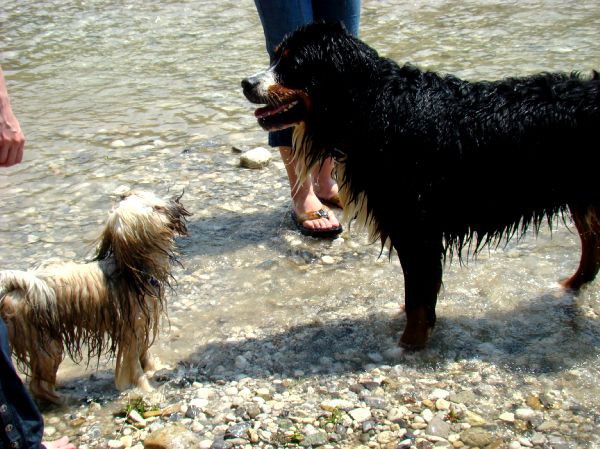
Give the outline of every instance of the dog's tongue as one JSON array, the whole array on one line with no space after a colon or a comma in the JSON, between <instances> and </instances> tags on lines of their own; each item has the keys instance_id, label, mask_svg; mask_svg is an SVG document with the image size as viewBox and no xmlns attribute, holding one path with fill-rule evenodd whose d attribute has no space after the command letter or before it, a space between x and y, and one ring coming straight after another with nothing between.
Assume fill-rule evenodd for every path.
<instances>
[{"instance_id":1,"label":"dog's tongue","mask_svg":"<svg viewBox=\"0 0 600 449\"><path fill-rule=\"evenodd\" d=\"M284 110L287 106L288 105L284 104L276 107L268 106L267 106L256 109L255 113L255 117L260 119L261 118L267 117L278 113Z\"/></svg>"}]
</instances>

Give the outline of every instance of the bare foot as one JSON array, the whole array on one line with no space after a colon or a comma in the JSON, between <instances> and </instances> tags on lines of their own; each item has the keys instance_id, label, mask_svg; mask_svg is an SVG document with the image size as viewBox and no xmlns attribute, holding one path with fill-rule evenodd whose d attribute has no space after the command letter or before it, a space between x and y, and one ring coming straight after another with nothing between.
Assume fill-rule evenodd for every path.
<instances>
[{"instance_id":1,"label":"bare foot","mask_svg":"<svg viewBox=\"0 0 600 449\"><path fill-rule=\"evenodd\" d=\"M42 442L42 445L47 449L76 449L76 446L69 442L69 437L65 436L57 440L50 442Z\"/></svg>"},{"instance_id":2,"label":"bare foot","mask_svg":"<svg viewBox=\"0 0 600 449\"><path fill-rule=\"evenodd\" d=\"M321 213L313 217L314 213L323 209L326 210L321 202L315 193L313 186L313 175L301 183L296 172L296 162L291 153L291 148L287 147L280 147L280 151L286 170L290 184L293 204L293 210L296 216L300 218L301 226L309 231L316 231L321 232L334 231L340 229L340 223L332 212ZM328 194L327 189L324 185L325 182L328 185L336 182L331 179L331 174L333 166L331 162L326 162L319 172L315 174L318 179L314 181L314 184L318 184L323 191L324 196ZM306 219L306 214L310 214L311 219Z\"/></svg>"},{"instance_id":3,"label":"bare foot","mask_svg":"<svg viewBox=\"0 0 600 449\"><path fill-rule=\"evenodd\" d=\"M332 177L332 172L334 167L334 163L332 159L328 159L318 171L313 172L312 177L314 192L321 202L325 202L330 205L343 209L339 196L339 189L336 181Z\"/></svg>"},{"instance_id":4,"label":"bare foot","mask_svg":"<svg viewBox=\"0 0 600 449\"><path fill-rule=\"evenodd\" d=\"M293 199L294 210L297 216L301 216L312 211L318 211L325 208L312 190L309 192L303 192L299 191ZM325 231L339 228L340 224L338 220L330 210L324 209L327 210L327 214L315 219L310 219L303 222L302 226L310 230L316 230Z\"/></svg>"}]
</instances>

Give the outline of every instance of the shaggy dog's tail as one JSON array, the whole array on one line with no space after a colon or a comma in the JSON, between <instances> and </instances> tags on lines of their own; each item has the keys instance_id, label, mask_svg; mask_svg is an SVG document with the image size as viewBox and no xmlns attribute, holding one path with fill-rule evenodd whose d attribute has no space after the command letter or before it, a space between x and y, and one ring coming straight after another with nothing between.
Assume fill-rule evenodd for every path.
<instances>
[{"instance_id":1,"label":"shaggy dog's tail","mask_svg":"<svg viewBox=\"0 0 600 449\"><path fill-rule=\"evenodd\" d=\"M58 309L56 295L53 289L43 280L29 272L14 270L0 271L0 308L2 315L9 314L16 314L25 315L33 319L45 329L51 329L58 324ZM5 301L10 298L12 304L5 304Z\"/></svg>"},{"instance_id":2,"label":"shaggy dog's tail","mask_svg":"<svg viewBox=\"0 0 600 449\"><path fill-rule=\"evenodd\" d=\"M11 349L22 372L29 374L32 361L30 352L33 347L45 352L50 350L49 342L61 340L61 327L59 309L55 291L44 280L29 272L14 270L0 271L0 315L7 325L11 344Z\"/></svg>"}]
</instances>

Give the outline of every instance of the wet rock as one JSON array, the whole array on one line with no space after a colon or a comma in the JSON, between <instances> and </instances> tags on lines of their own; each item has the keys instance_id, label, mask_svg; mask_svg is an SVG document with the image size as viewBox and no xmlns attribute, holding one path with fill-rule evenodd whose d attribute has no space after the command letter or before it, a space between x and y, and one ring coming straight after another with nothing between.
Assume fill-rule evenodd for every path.
<instances>
[{"instance_id":1,"label":"wet rock","mask_svg":"<svg viewBox=\"0 0 600 449\"><path fill-rule=\"evenodd\" d=\"M187 418L194 419L199 416L202 412L201 412L200 408L197 407L193 405L192 405L187 408L187 409L185 413L185 417Z\"/></svg>"},{"instance_id":2,"label":"wet rock","mask_svg":"<svg viewBox=\"0 0 600 449\"><path fill-rule=\"evenodd\" d=\"M233 447L233 443L230 441L226 441L222 439L215 439L210 447L210 449L229 449Z\"/></svg>"},{"instance_id":3,"label":"wet rock","mask_svg":"<svg viewBox=\"0 0 600 449\"><path fill-rule=\"evenodd\" d=\"M535 415L535 411L529 408L520 408L515 411L515 417L517 418L525 421L530 419Z\"/></svg>"},{"instance_id":4,"label":"wet rock","mask_svg":"<svg viewBox=\"0 0 600 449\"><path fill-rule=\"evenodd\" d=\"M327 434L324 430L320 429L316 429L311 426L307 426L304 430L304 437L301 443L302 446L307 447L311 447L322 446L328 442L328 438Z\"/></svg>"},{"instance_id":5,"label":"wet rock","mask_svg":"<svg viewBox=\"0 0 600 449\"><path fill-rule=\"evenodd\" d=\"M257 417L261 412L261 410L257 403L251 403L246 406L246 412L248 413L249 417L253 419Z\"/></svg>"},{"instance_id":6,"label":"wet rock","mask_svg":"<svg viewBox=\"0 0 600 449\"><path fill-rule=\"evenodd\" d=\"M357 408L350 411L349 414L355 422L361 423L367 420L367 419L371 418L371 413L370 409L366 408Z\"/></svg>"},{"instance_id":7,"label":"wet rock","mask_svg":"<svg viewBox=\"0 0 600 449\"><path fill-rule=\"evenodd\" d=\"M450 433L450 425L438 416L434 416L429 423L425 431L426 434L429 435L447 439Z\"/></svg>"},{"instance_id":8,"label":"wet rock","mask_svg":"<svg viewBox=\"0 0 600 449\"><path fill-rule=\"evenodd\" d=\"M469 446L481 447L485 447L493 441L493 437L491 433L483 429L479 428L471 428L464 431L460 434L461 441Z\"/></svg>"},{"instance_id":9,"label":"wet rock","mask_svg":"<svg viewBox=\"0 0 600 449\"><path fill-rule=\"evenodd\" d=\"M243 167L253 169L260 169L266 167L269 163L272 157L270 151L262 147L258 147L251 150L247 151L240 156L240 165Z\"/></svg>"},{"instance_id":10,"label":"wet rock","mask_svg":"<svg viewBox=\"0 0 600 449\"><path fill-rule=\"evenodd\" d=\"M372 430L375 429L375 422L371 420L367 420L363 422L361 428L363 433L367 433Z\"/></svg>"},{"instance_id":11,"label":"wet rock","mask_svg":"<svg viewBox=\"0 0 600 449\"><path fill-rule=\"evenodd\" d=\"M383 410L387 408L387 402L384 398L380 397L370 396L364 399L365 404L371 408L374 409L379 409Z\"/></svg>"},{"instance_id":12,"label":"wet rock","mask_svg":"<svg viewBox=\"0 0 600 449\"><path fill-rule=\"evenodd\" d=\"M477 396L470 390L464 390L460 392L455 394L450 394L446 399L452 402L457 403L462 403L468 405L476 402Z\"/></svg>"},{"instance_id":13,"label":"wet rock","mask_svg":"<svg viewBox=\"0 0 600 449\"><path fill-rule=\"evenodd\" d=\"M322 263L326 265L331 265L335 263L335 259L333 257L326 255L325 255L321 257L321 259Z\"/></svg>"},{"instance_id":14,"label":"wet rock","mask_svg":"<svg viewBox=\"0 0 600 449\"><path fill-rule=\"evenodd\" d=\"M144 441L144 449L187 449L199 446L201 440L193 433L180 425L170 425L150 434Z\"/></svg>"},{"instance_id":15,"label":"wet rock","mask_svg":"<svg viewBox=\"0 0 600 449\"><path fill-rule=\"evenodd\" d=\"M112 141L110 145L111 148L121 148L126 146L125 142L122 140L114 140L116 141Z\"/></svg>"},{"instance_id":16,"label":"wet rock","mask_svg":"<svg viewBox=\"0 0 600 449\"><path fill-rule=\"evenodd\" d=\"M544 407L541 402L539 398L539 397L531 395L527 397L526 402L526 403L531 409L536 410L542 410Z\"/></svg>"},{"instance_id":17,"label":"wet rock","mask_svg":"<svg viewBox=\"0 0 600 449\"><path fill-rule=\"evenodd\" d=\"M330 411L330 412L336 409L345 410L349 410L353 408L353 403L349 401L341 399L332 399L321 402L320 406L323 410Z\"/></svg>"},{"instance_id":18,"label":"wet rock","mask_svg":"<svg viewBox=\"0 0 600 449\"><path fill-rule=\"evenodd\" d=\"M56 428L52 426L48 426L44 427L44 436L47 437L51 437L56 434Z\"/></svg>"},{"instance_id":19,"label":"wet rock","mask_svg":"<svg viewBox=\"0 0 600 449\"><path fill-rule=\"evenodd\" d=\"M468 423L472 426L482 426L486 424L486 420L484 418L477 414L468 410L466 411L465 412L465 417Z\"/></svg>"},{"instance_id":20,"label":"wet rock","mask_svg":"<svg viewBox=\"0 0 600 449\"><path fill-rule=\"evenodd\" d=\"M387 417L388 420L395 423L405 423L405 417L410 414L410 412L405 406L401 406L399 407L394 407L389 410Z\"/></svg>"},{"instance_id":21,"label":"wet rock","mask_svg":"<svg viewBox=\"0 0 600 449\"><path fill-rule=\"evenodd\" d=\"M535 432L531 437L530 439L531 443L532 444L536 446L543 445L547 442L547 439L545 435L539 432Z\"/></svg>"},{"instance_id":22,"label":"wet rock","mask_svg":"<svg viewBox=\"0 0 600 449\"><path fill-rule=\"evenodd\" d=\"M247 422L244 422L232 425L227 431L224 436L224 439L228 439L245 438L248 436L248 430L252 427L251 423Z\"/></svg>"},{"instance_id":23,"label":"wet rock","mask_svg":"<svg viewBox=\"0 0 600 449\"><path fill-rule=\"evenodd\" d=\"M434 401L440 399L446 399L450 396L450 392L446 390L440 389L435 389L430 393L429 398L430 399Z\"/></svg>"},{"instance_id":24,"label":"wet rock","mask_svg":"<svg viewBox=\"0 0 600 449\"><path fill-rule=\"evenodd\" d=\"M444 399L437 399L435 403L435 407L436 409L441 411L445 411L450 409L450 402Z\"/></svg>"},{"instance_id":25,"label":"wet rock","mask_svg":"<svg viewBox=\"0 0 600 449\"><path fill-rule=\"evenodd\" d=\"M395 438L394 434L392 432L388 431L383 431L377 435L377 442L380 444L386 444L392 442Z\"/></svg>"},{"instance_id":26,"label":"wet rock","mask_svg":"<svg viewBox=\"0 0 600 449\"><path fill-rule=\"evenodd\" d=\"M128 418L130 422L131 422L138 427L145 427L146 425L146 421L140 414L140 413L135 410L131 410L128 415Z\"/></svg>"}]
</instances>

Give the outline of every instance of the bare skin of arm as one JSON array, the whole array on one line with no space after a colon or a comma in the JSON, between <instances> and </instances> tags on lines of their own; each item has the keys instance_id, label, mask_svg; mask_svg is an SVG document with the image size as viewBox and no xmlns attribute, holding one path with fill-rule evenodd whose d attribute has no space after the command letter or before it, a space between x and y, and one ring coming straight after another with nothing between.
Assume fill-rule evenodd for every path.
<instances>
[{"instance_id":1,"label":"bare skin of arm","mask_svg":"<svg viewBox=\"0 0 600 449\"><path fill-rule=\"evenodd\" d=\"M20 163L22 159L25 142L25 138L19 123L12 110L9 96L7 90L4 75L0 67L0 167L8 167Z\"/></svg>"}]
</instances>

